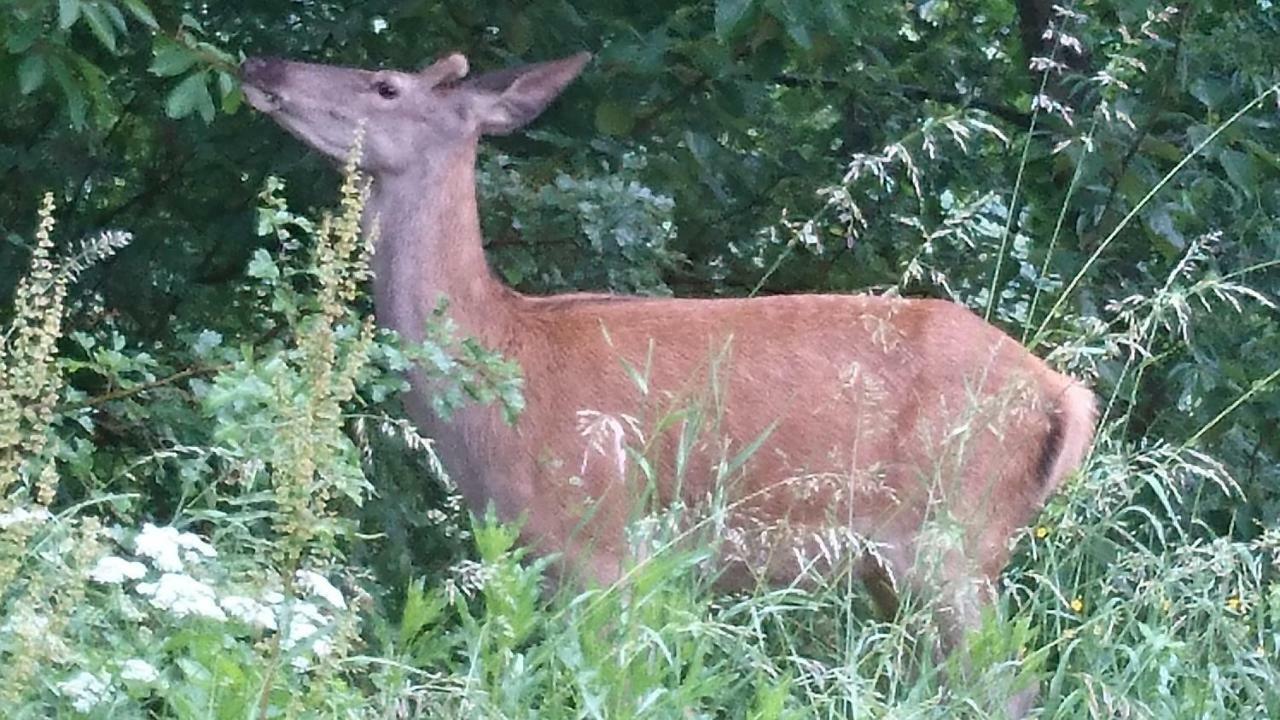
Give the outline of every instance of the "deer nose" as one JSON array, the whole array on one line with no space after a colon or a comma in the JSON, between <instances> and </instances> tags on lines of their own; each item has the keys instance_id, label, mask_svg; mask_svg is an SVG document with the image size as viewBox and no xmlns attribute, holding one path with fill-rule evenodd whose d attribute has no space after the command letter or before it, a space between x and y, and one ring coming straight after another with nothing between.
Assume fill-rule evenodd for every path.
<instances>
[{"instance_id":1,"label":"deer nose","mask_svg":"<svg viewBox=\"0 0 1280 720\"><path fill-rule=\"evenodd\" d=\"M284 62L276 58L251 57L244 60L240 68L240 75L242 80L261 87L268 88L280 82L284 74Z\"/></svg>"}]
</instances>

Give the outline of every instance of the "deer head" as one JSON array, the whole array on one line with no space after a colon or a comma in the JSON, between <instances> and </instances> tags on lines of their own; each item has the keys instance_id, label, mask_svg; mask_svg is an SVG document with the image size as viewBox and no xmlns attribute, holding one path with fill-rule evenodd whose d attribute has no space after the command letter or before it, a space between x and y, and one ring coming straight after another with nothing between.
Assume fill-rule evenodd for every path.
<instances>
[{"instance_id":1,"label":"deer head","mask_svg":"<svg viewBox=\"0 0 1280 720\"><path fill-rule=\"evenodd\" d=\"M241 67L247 101L313 148L331 158L344 160L359 127L364 126L363 168L376 176L403 173L448 153L453 147L474 145L481 134L507 135L535 118L581 70L591 56L585 52L563 59L467 78L468 61L455 52L414 73L389 70L368 71L266 58L249 58Z\"/></svg>"}]
</instances>

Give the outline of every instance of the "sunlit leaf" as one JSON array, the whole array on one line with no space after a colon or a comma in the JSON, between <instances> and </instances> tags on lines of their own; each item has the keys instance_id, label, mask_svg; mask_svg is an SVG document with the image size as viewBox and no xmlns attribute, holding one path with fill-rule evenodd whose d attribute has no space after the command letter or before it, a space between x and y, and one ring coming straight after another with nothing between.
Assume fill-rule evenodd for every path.
<instances>
[{"instance_id":1,"label":"sunlit leaf","mask_svg":"<svg viewBox=\"0 0 1280 720\"><path fill-rule=\"evenodd\" d=\"M71 28L77 21L81 15L82 4L80 0L59 0L58 4L59 14L59 27L64 30Z\"/></svg>"},{"instance_id":2,"label":"sunlit leaf","mask_svg":"<svg viewBox=\"0 0 1280 720\"><path fill-rule=\"evenodd\" d=\"M25 56L18 66L19 89L24 94L30 94L43 85L46 75L46 64L44 59L41 55L33 53Z\"/></svg>"},{"instance_id":3,"label":"sunlit leaf","mask_svg":"<svg viewBox=\"0 0 1280 720\"><path fill-rule=\"evenodd\" d=\"M168 116L175 119L185 118L199 111L203 117L205 113L204 107L212 108L212 99L209 95L208 88L208 76L206 72L197 72L188 76L173 89L165 100L165 111Z\"/></svg>"},{"instance_id":4,"label":"sunlit leaf","mask_svg":"<svg viewBox=\"0 0 1280 720\"><path fill-rule=\"evenodd\" d=\"M141 0L123 0L125 7L141 22L149 28L154 30L159 28L159 24L146 3Z\"/></svg>"},{"instance_id":5,"label":"sunlit leaf","mask_svg":"<svg viewBox=\"0 0 1280 720\"><path fill-rule=\"evenodd\" d=\"M716 34L722 41L730 40L737 35L755 7L756 0L717 0L715 7L714 22Z\"/></svg>"},{"instance_id":6,"label":"sunlit leaf","mask_svg":"<svg viewBox=\"0 0 1280 720\"><path fill-rule=\"evenodd\" d=\"M768 6L771 12L782 24L790 38L804 49L812 48L811 23L811 9L807 0L770 0Z\"/></svg>"},{"instance_id":7,"label":"sunlit leaf","mask_svg":"<svg viewBox=\"0 0 1280 720\"><path fill-rule=\"evenodd\" d=\"M127 34L129 29L124 15L114 3L110 2L101 2L97 7L101 7L116 29L121 34Z\"/></svg>"},{"instance_id":8,"label":"sunlit leaf","mask_svg":"<svg viewBox=\"0 0 1280 720\"><path fill-rule=\"evenodd\" d=\"M106 13L96 4L86 4L82 6L83 16L87 22L91 31L103 46L114 53L117 49L116 31Z\"/></svg>"},{"instance_id":9,"label":"sunlit leaf","mask_svg":"<svg viewBox=\"0 0 1280 720\"><path fill-rule=\"evenodd\" d=\"M149 70L153 74L164 77L169 77L183 74L193 66L198 58L196 54L185 47L178 45L169 44L157 49Z\"/></svg>"}]
</instances>

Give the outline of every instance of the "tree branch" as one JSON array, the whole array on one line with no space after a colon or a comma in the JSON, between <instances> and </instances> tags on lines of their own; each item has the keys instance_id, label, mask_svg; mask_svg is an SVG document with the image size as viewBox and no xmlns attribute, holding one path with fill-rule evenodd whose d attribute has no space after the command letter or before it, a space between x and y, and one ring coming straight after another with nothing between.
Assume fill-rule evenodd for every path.
<instances>
[{"instance_id":1,"label":"tree branch","mask_svg":"<svg viewBox=\"0 0 1280 720\"><path fill-rule=\"evenodd\" d=\"M124 399L161 387L181 382L189 378L213 374L234 367L230 362L216 365L195 366L166 377L128 388L121 388L88 399L79 403L61 409L67 411L100 406L109 402Z\"/></svg>"}]
</instances>

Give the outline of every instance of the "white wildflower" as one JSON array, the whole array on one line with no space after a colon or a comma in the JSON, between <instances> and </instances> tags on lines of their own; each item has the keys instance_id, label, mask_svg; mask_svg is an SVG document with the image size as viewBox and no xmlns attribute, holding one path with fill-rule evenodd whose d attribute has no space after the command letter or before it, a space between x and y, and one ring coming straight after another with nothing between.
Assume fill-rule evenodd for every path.
<instances>
[{"instance_id":1,"label":"white wildflower","mask_svg":"<svg viewBox=\"0 0 1280 720\"><path fill-rule=\"evenodd\" d=\"M277 626L276 618L270 607L251 598L240 596L227 596L219 602L228 615L249 625L265 629L276 630Z\"/></svg>"},{"instance_id":2,"label":"white wildflower","mask_svg":"<svg viewBox=\"0 0 1280 720\"><path fill-rule=\"evenodd\" d=\"M49 623L49 618L33 611L29 605L20 605L14 608L14 612L10 614L6 622L0 626L0 633L12 633L28 638L37 637L44 633Z\"/></svg>"},{"instance_id":3,"label":"white wildflower","mask_svg":"<svg viewBox=\"0 0 1280 720\"><path fill-rule=\"evenodd\" d=\"M200 332L192 346L193 351L198 355L204 356L209 354L210 351L222 344L224 336L214 331L206 329Z\"/></svg>"},{"instance_id":4,"label":"white wildflower","mask_svg":"<svg viewBox=\"0 0 1280 720\"><path fill-rule=\"evenodd\" d=\"M126 619L137 622L142 620L146 617L144 613L134 602L129 595L123 595L118 598L120 612Z\"/></svg>"},{"instance_id":5,"label":"white wildflower","mask_svg":"<svg viewBox=\"0 0 1280 720\"><path fill-rule=\"evenodd\" d=\"M1055 4L1052 9L1056 15L1062 18L1067 18L1078 21L1083 21L1087 19L1087 16L1070 8Z\"/></svg>"},{"instance_id":6,"label":"white wildflower","mask_svg":"<svg viewBox=\"0 0 1280 720\"><path fill-rule=\"evenodd\" d=\"M151 558L157 569L169 573L179 573L184 569L183 560L189 563L197 562L200 557L213 557L217 554L212 546L193 533L181 532L170 526L159 527L147 522L135 539L135 551L138 555Z\"/></svg>"},{"instance_id":7,"label":"white wildflower","mask_svg":"<svg viewBox=\"0 0 1280 720\"><path fill-rule=\"evenodd\" d=\"M1067 124L1074 126L1073 115L1073 109L1058 102L1048 95L1042 93L1032 97L1031 108L1034 111L1042 110L1060 115Z\"/></svg>"},{"instance_id":8,"label":"white wildflower","mask_svg":"<svg viewBox=\"0 0 1280 720\"><path fill-rule=\"evenodd\" d=\"M98 676L85 671L82 671L70 679L57 684L57 689L62 696L70 699L75 710L82 713L88 713L108 696L109 688L109 676Z\"/></svg>"},{"instance_id":9,"label":"white wildflower","mask_svg":"<svg viewBox=\"0 0 1280 720\"><path fill-rule=\"evenodd\" d=\"M1037 56L1030 59L1029 64L1030 70L1034 72L1052 72L1059 73L1067 69L1066 65L1051 57Z\"/></svg>"},{"instance_id":10,"label":"white wildflower","mask_svg":"<svg viewBox=\"0 0 1280 720\"><path fill-rule=\"evenodd\" d=\"M295 577L299 587L303 592L323 599L336 608L346 609L346 603L342 593L323 576L313 571L307 570L298 570Z\"/></svg>"},{"instance_id":11,"label":"white wildflower","mask_svg":"<svg viewBox=\"0 0 1280 720\"><path fill-rule=\"evenodd\" d=\"M289 619L288 629L282 640L282 646L286 649L290 649L300 642L319 632L320 628L328 624L329 620L314 604L306 602L295 602L288 607Z\"/></svg>"},{"instance_id":12,"label":"white wildflower","mask_svg":"<svg viewBox=\"0 0 1280 720\"><path fill-rule=\"evenodd\" d=\"M88 577L95 582L109 584L119 584L129 580L141 579L146 573L146 567L138 562L123 559L113 555L108 555L98 560L94 567L89 570Z\"/></svg>"},{"instance_id":13,"label":"white wildflower","mask_svg":"<svg viewBox=\"0 0 1280 720\"><path fill-rule=\"evenodd\" d=\"M33 511L23 507L17 507L5 513L0 513L0 529L6 529L20 524L29 523L42 523L48 520L52 517L48 510L43 508L38 508Z\"/></svg>"},{"instance_id":14,"label":"white wildflower","mask_svg":"<svg viewBox=\"0 0 1280 720\"><path fill-rule=\"evenodd\" d=\"M217 604L215 594L212 588L200 581L185 575L173 573L164 573L157 582L138 584L137 591L141 594L149 597L151 606L168 611L180 618L192 615L218 620L226 620L226 614Z\"/></svg>"},{"instance_id":15,"label":"white wildflower","mask_svg":"<svg viewBox=\"0 0 1280 720\"><path fill-rule=\"evenodd\" d=\"M159 678L159 673L157 669L147 661L137 658L133 658L125 661L122 665L120 671L120 676L123 680L147 684L154 682Z\"/></svg>"},{"instance_id":16,"label":"white wildflower","mask_svg":"<svg viewBox=\"0 0 1280 720\"><path fill-rule=\"evenodd\" d=\"M313 604L306 602L295 602L289 607L290 617L287 631L283 636L281 644L285 650L290 650L305 641L309 641L309 650L315 657L324 657L329 655L333 648L332 643L325 637L316 637L331 621ZM290 661L295 670L304 671L311 667L311 659L304 654L298 654Z\"/></svg>"}]
</instances>

